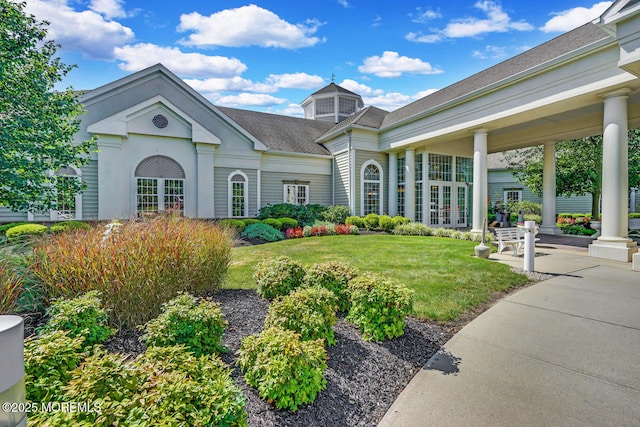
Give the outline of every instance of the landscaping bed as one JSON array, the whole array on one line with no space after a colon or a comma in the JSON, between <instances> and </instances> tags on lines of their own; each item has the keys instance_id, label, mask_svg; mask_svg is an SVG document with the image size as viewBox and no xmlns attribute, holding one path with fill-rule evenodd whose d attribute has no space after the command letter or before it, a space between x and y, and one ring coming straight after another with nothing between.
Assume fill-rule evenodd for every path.
<instances>
[{"instance_id":1,"label":"landscaping bed","mask_svg":"<svg viewBox=\"0 0 640 427\"><path fill-rule=\"evenodd\" d=\"M253 290L224 290L209 296L213 300L219 302L225 317L229 324L224 335L224 343L230 350L221 357L233 369L232 376L246 398L247 420L250 426L374 426L379 422L399 394L413 377L453 334L446 326L419 321L408 317L404 336L391 340L374 343L362 340L359 329L341 318L334 327L336 345L328 347L328 368L325 373L327 388L319 393L314 403L300 407L297 412L276 409L260 398L255 390L247 386L240 370L234 363L241 338L262 331L267 313L268 301L262 298ZM127 353L133 356L143 352L145 347L137 341L137 333L127 332L118 334L106 343L107 350Z\"/></svg>"}]
</instances>

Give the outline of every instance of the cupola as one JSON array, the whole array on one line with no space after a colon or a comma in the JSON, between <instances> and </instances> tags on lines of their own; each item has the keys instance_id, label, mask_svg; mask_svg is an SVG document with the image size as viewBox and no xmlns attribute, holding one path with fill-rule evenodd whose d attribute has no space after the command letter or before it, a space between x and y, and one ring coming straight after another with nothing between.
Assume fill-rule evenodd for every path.
<instances>
[{"instance_id":1,"label":"cupola","mask_svg":"<svg viewBox=\"0 0 640 427\"><path fill-rule=\"evenodd\" d=\"M361 96L357 94L339 86L332 82L328 85L314 93L304 100L301 105L304 110L304 117L308 119L312 119L337 123L347 118L354 113L365 107Z\"/></svg>"}]
</instances>

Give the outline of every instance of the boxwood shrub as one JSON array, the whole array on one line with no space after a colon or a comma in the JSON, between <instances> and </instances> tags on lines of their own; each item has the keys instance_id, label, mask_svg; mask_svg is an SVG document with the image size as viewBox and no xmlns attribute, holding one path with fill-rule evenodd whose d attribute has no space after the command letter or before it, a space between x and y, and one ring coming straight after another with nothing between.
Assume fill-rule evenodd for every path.
<instances>
[{"instance_id":1,"label":"boxwood shrub","mask_svg":"<svg viewBox=\"0 0 640 427\"><path fill-rule=\"evenodd\" d=\"M301 263L286 256L281 256L263 260L254 267L254 279L258 285L257 292L265 298L272 299L278 296L283 296L288 294L293 290L301 286L305 273L305 269Z\"/></svg>"},{"instance_id":2,"label":"boxwood shrub","mask_svg":"<svg viewBox=\"0 0 640 427\"><path fill-rule=\"evenodd\" d=\"M253 224L260 223L260 220L252 218L249 218L241 220L245 225L246 226L252 225Z\"/></svg>"},{"instance_id":3,"label":"boxwood shrub","mask_svg":"<svg viewBox=\"0 0 640 427\"><path fill-rule=\"evenodd\" d=\"M291 228L295 228L298 226L298 222L296 219L284 217L283 218L279 218L277 219L281 222L281 226L280 229L285 230Z\"/></svg>"},{"instance_id":4,"label":"boxwood shrub","mask_svg":"<svg viewBox=\"0 0 640 427\"><path fill-rule=\"evenodd\" d=\"M329 289L314 286L296 290L287 295L277 299L269 305L268 312L265 322L265 328L278 327L299 333L302 340L309 340L324 339L329 346L335 344L334 332L332 327L337 321L336 312L338 307L336 297Z\"/></svg>"},{"instance_id":5,"label":"boxwood shrub","mask_svg":"<svg viewBox=\"0 0 640 427\"><path fill-rule=\"evenodd\" d=\"M257 389L260 397L274 403L277 409L289 409L295 412L300 405L311 403L315 400L317 393L326 388L326 380L323 375L327 367L326 362L327 357L323 340L303 341L298 333L278 328L268 328L258 335L253 335L243 338L239 352L237 362L244 374L247 384Z\"/></svg>"},{"instance_id":6,"label":"boxwood shrub","mask_svg":"<svg viewBox=\"0 0 640 427\"><path fill-rule=\"evenodd\" d=\"M359 228L363 228L365 227L364 218L357 216L348 216L345 221L346 226L347 225L353 225Z\"/></svg>"},{"instance_id":7,"label":"boxwood shrub","mask_svg":"<svg viewBox=\"0 0 640 427\"><path fill-rule=\"evenodd\" d=\"M279 219L273 218L266 218L261 221L262 223L270 226L277 230L281 229L283 225L281 221Z\"/></svg>"},{"instance_id":8,"label":"boxwood shrub","mask_svg":"<svg viewBox=\"0 0 640 427\"><path fill-rule=\"evenodd\" d=\"M383 215L379 217L378 224L378 229L389 232L393 231L396 225L394 221L390 216L386 215Z\"/></svg>"},{"instance_id":9,"label":"boxwood shrub","mask_svg":"<svg viewBox=\"0 0 640 427\"><path fill-rule=\"evenodd\" d=\"M379 228L379 220L380 216L379 215L374 213L369 213L371 214L367 214L364 218L364 225L367 229L368 230L375 230Z\"/></svg>"},{"instance_id":10,"label":"boxwood shrub","mask_svg":"<svg viewBox=\"0 0 640 427\"><path fill-rule=\"evenodd\" d=\"M183 344L196 355L218 353L227 351L222 342L223 333L228 323L224 318L223 314L218 304L204 299L200 300L187 293L183 293L163 305L162 312L157 318L150 321L142 328L144 332L140 339L149 347L163 347Z\"/></svg>"},{"instance_id":11,"label":"boxwood shrub","mask_svg":"<svg viewBox=\"0 0 640 427\"><path fill-rule=\"evenodd\" d=\"M398 285L383 277L372 273L365 273L350 281L348 288L351 300L351 307L346 319L356 324L360 329L365 340L374 340L378 341L398 337L404 335L405 318L412 308L412 298L413 291L403 286Z\"/></svg>"},{"instance_id":12,"label":"boxwood shrub","mask_svg":"<svg viewBox=\"0 0 640 427\"><path fill-rule=\"evenodd\" d=\"M29 224L26 222L12 222L14 223L9 223L1 225L0 226L0 235L5 235L7 230L9 230L9 229L17 226L20 225Z\"/></svg>"},{"instance_id":13,"label":"boxwood shrub","mask_svg":"<svg viewBox=\"0 0 640 427\"><path fill-rule=\"evenodd\" d=\"M359 270L346 262L334 261L330 261L323 263L317 263L307 268L306 273L303 279L304 286L319 286L327 289L334 293L338 300L338 311L348 311L350 304L349 295L347 291L348 283L353 279L358 276Z\"/></svg>"},{"instance_id":14,"label":"boxwood shrub","mask_svg":"<svg viewBox=\"0 0 640 427\"><path fill-rule=\"evenodd\" d=\"M224 219L219 222L220 225L224 227L228 227L233 229L234 230L239 233L242 233L246 227L246 223L242 220L238 219L228 218L229 219Z\"/></svg>"}]
</instances>

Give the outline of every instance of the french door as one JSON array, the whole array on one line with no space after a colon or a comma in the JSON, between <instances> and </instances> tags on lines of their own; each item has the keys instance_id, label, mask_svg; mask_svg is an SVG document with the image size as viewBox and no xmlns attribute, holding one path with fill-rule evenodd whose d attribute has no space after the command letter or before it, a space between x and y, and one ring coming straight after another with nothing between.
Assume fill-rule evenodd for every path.
<instances>
[{"instance_id":1,"label":"french door","mask_svg":"<svg viewBox=\"0 0 640 427\"><path fill-rule=\"evenodd\" d=\"M429 201L430 205L429 218L429 226L434 227L440 227L449 228L453 226L452 209L452 183L435 183L431 182L429 186Z\"/></svg>"}]
</instances>

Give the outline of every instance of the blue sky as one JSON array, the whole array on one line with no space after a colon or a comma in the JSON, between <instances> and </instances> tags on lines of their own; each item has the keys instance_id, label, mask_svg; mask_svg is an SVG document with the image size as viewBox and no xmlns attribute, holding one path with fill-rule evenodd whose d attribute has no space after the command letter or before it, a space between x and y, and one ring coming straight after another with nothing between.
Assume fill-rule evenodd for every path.
<instances>
[{"instance_id":1,"label":"blue sky","mask_svg":"<svg viewBox=\"0 0 640 427\"><path fill-rule=\"evenodd\" d=\"M458 0L395 1L379 0L277 0L248 2L224 0L159 1L129 0L27 0L26 11L49 23L49 36L61 45L59 53L65 63L77 65L60 87L92 89L159 62L166 66L215 104L282 114L301 116L300 102L313 92L332 81L363 96L366 105L373 105L390 111L502 61L598 17L612 3L589 0L528 1Z\"/></svg>"}]
</instances>

